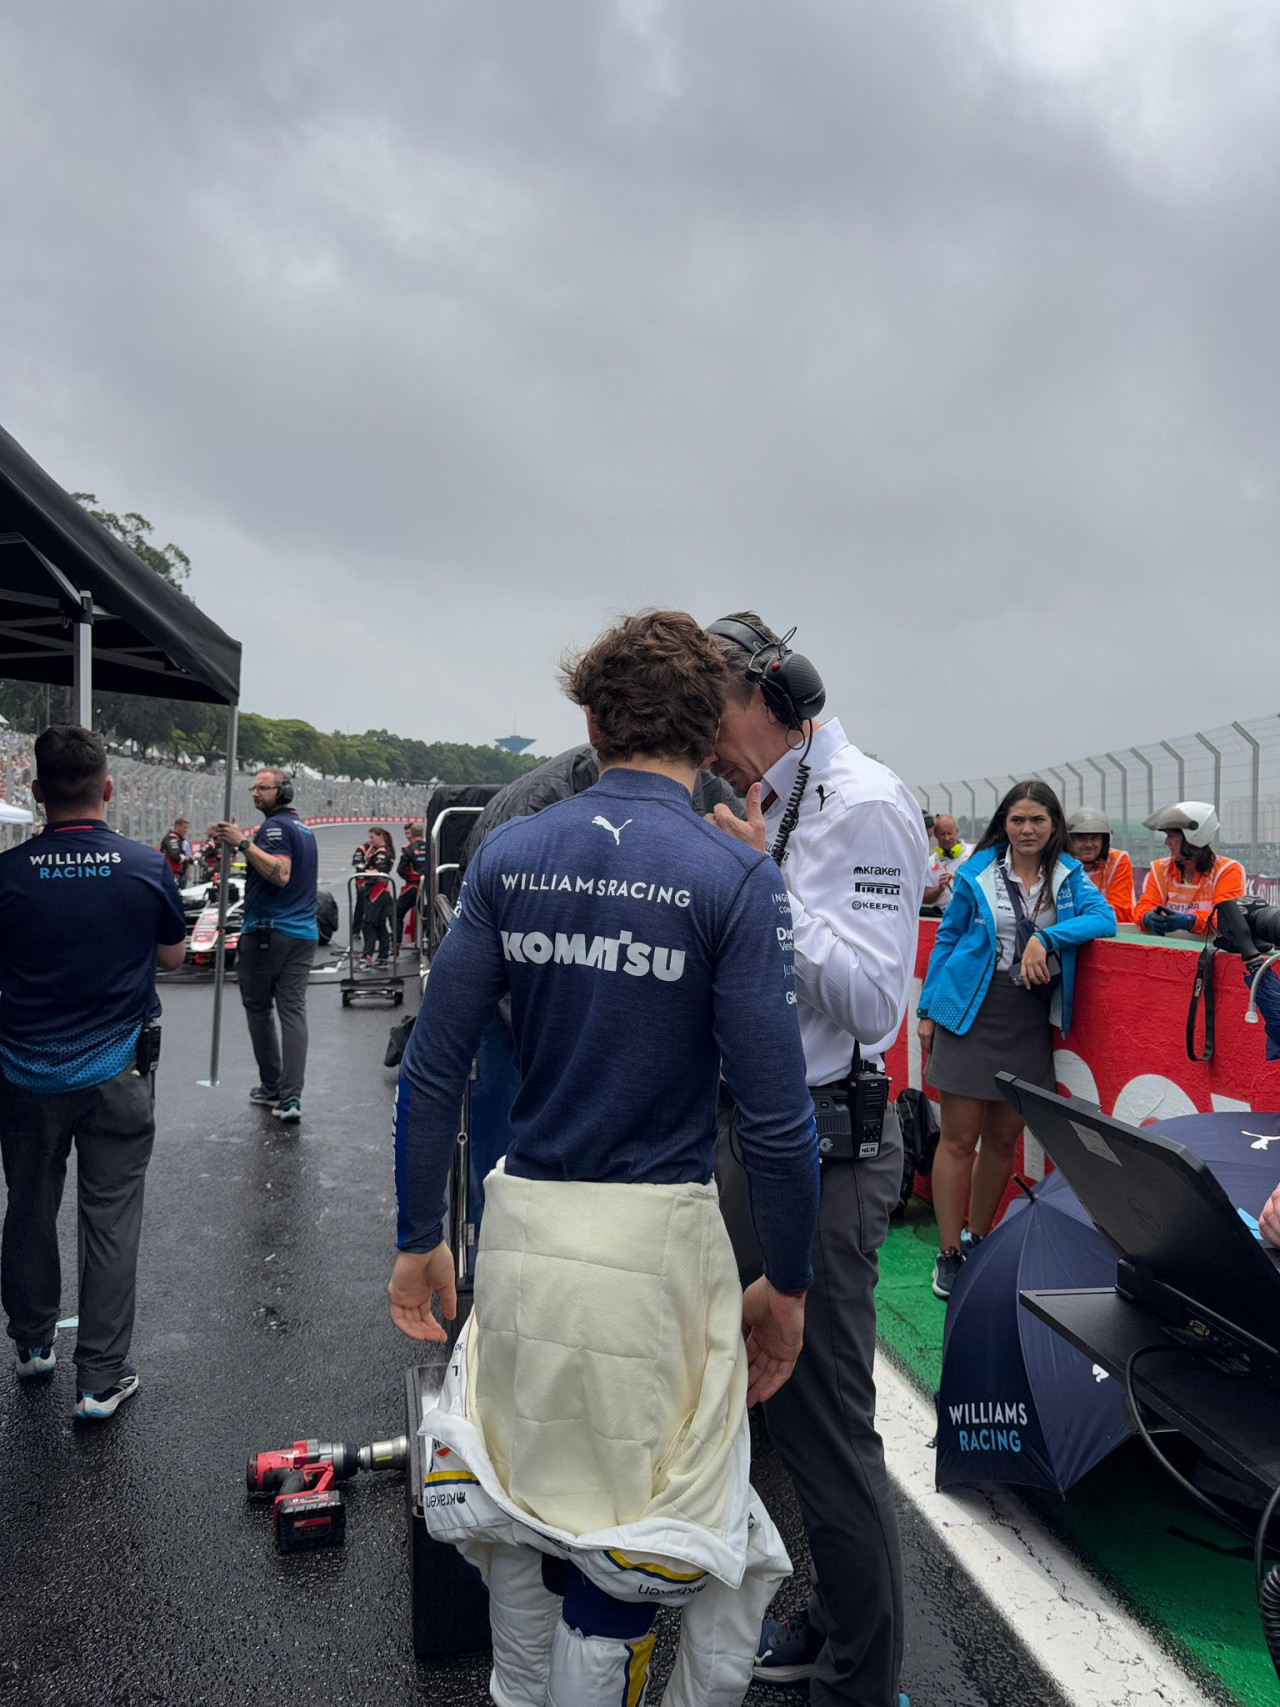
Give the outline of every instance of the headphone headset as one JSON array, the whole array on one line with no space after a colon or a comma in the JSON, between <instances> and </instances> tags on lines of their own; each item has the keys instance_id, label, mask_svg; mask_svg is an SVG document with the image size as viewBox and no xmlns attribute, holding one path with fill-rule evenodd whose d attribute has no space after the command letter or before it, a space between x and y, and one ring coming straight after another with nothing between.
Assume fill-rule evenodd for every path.
<instances>
[{"instance_id":1,"label":"headphone headset","mask_svg":"<svg viewBox=\"0 0 1280 1707\"><path fill-rule=\"evenodd\" d=\"M287 807L292 804L294 797L294 782L292 776L286 772L281 772L279 782L276 789L275 808Z\"/></svg>"},{"instance_id":2,"label":"headphone headset","mask_svg":"<svg viewBox=\"0 0 1280 1707\"><path fill-rule=\"evenodd\" d=\"M775 717L789 729L801 730L806 721L818 715L825 705L825 688L819 673L807 658L790 650L787 644L794 633L794 627L782 640L772 640L751 624L736 618L723 618L711 624L705 632L728 640L751 655L745 674L748 683L760 686L766 704Z\"/></svg>"}]
</instances>

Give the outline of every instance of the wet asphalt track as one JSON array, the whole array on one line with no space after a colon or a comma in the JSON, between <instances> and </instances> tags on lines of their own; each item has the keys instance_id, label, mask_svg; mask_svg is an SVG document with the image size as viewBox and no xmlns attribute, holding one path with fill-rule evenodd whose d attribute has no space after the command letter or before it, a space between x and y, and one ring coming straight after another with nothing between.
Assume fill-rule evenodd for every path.
<instances>
[{"instance_id":1,"label":"wet asphalt track","mask_svg":"<svg viewBox=\"0 0 1280 1707\"><path fill-rule=\"evenodd\" d=\"M403 1431L402 1373L416 1350L388 1324L384 1291L393 1251L394 1204L389 1131L393 1075L380 1066L393 1011L379 1006L342 1011L337 993L313 977L311 1049L303 1126L287 1130L245 1100L253 1069L235 987L230 986L220 1089L205 1089L211 992L207 982L167 985L156 1149L149 1176L134 1350L142 1391L109 1425L72 1425L73 1371L64 1361L51 1380L19 1388L6 1355L0 1370L0 1700L38 1707L248 1707L482 1706L488 1699L484 1657L419 1666L410 1647L405 1495L400 1479L360 1477L350 1489L345 1547L283 1559L274 1552L268 1509L247 1502L242 1473L247 1452L311 1435L361 1442ZM990 1618L963 1575L938 1557L909 1511L902 1511L909 1615L904 1685L917 1707L1016 1707L1059 1700L1052 1685ZM762 1444L755 1476L799 1567L780 1599L783 1612L804 1601L803 1547L785 1473ZM353 834L322 831L322 878L340 893ZM64 1314L75 1313L72 1191L63 1210ZM751 1707L802 1700L804 1693L753 1687Z\"/></svg>"}]
</instances>

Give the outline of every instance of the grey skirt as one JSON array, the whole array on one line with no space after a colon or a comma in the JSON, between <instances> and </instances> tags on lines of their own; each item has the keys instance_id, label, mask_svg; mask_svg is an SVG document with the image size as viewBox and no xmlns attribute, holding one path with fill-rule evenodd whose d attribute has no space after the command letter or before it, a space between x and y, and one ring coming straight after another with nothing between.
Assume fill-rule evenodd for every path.
<instances>
[{"instance_id":1,"label":"grey skirt","mask_svg":"<svg viewBox=\"0 0 1280 1707\"><path fill-rule=\"evenodd\" d=\"M976 1099L1004 1101L994 1076L1001 1069L1052 1091L1056 1086L1048 1002L1020 985L1013 984L1006 969L998 969L969 1030L961 1036L935 1024L933 1047L927 1059L926 1082L936 1090Z\"/></svg>"}]
</instances>

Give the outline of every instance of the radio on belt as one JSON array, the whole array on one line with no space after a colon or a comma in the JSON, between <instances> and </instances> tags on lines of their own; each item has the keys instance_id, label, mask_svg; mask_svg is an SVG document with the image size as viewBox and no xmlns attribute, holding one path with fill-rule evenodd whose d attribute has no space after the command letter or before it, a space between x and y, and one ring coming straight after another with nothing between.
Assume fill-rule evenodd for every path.
<instances>
[{"instance_id":1,"label":"radio on belt","mask_svg":"<svg viewBox=\"0 0 1280 1707\"><path fill-rule=\"evenodd\" d=\"M819 1156L823 1160L872 1160L879 1156L890 1082L886 1074L863 1063L859 1049L856 1044L850 1076L843 1083L811 1091L815 1109Z\"/></svg>"}]
</instances>

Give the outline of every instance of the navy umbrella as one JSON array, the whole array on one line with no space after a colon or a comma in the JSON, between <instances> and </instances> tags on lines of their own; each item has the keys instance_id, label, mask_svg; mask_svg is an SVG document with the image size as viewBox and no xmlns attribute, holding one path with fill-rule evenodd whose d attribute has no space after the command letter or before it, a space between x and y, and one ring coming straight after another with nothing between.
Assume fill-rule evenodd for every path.
<instances>
[{"instance_id":1,"label":"navy umbrella","mask_svg":"<svg viewBox=\"0 0 1280 1707\"><path fill-rule=\"evenodd\" d=\"M1128 1436L1121 1388L1098 1367L1018 1303L1023 1289L1114 1285L1117 1259L1060 1175L1054 1174L1028 1198L1016 1202L965 1262L948 1304L939 1395L936 1480L938 1488L987 1481L1047 1488L1063 1493Z\"/></svg>"},{"instance_id":2,"label":"navy umbrella","mask_svg":"<svg viewBox=\"0 0 1280 1707\"><path fill-rule=\"evenodd\" d=\"M1060 1173L1054 1173L1027 1198L1016 1203L964 1265L948 1306L938 1407L937 1486L991 1481L1048 1488L1063 1493L1128 1436L1119 1385L1019 1304L1021 1290L1114 1285L1117 1259ZM1152 1125L1151 1130L1186 1145L1209 1165L1234 1203L1255 1218L1280 1179L1280 1115L1240 1112L1182 1117Z\"/></svg>"}]
</instances>

